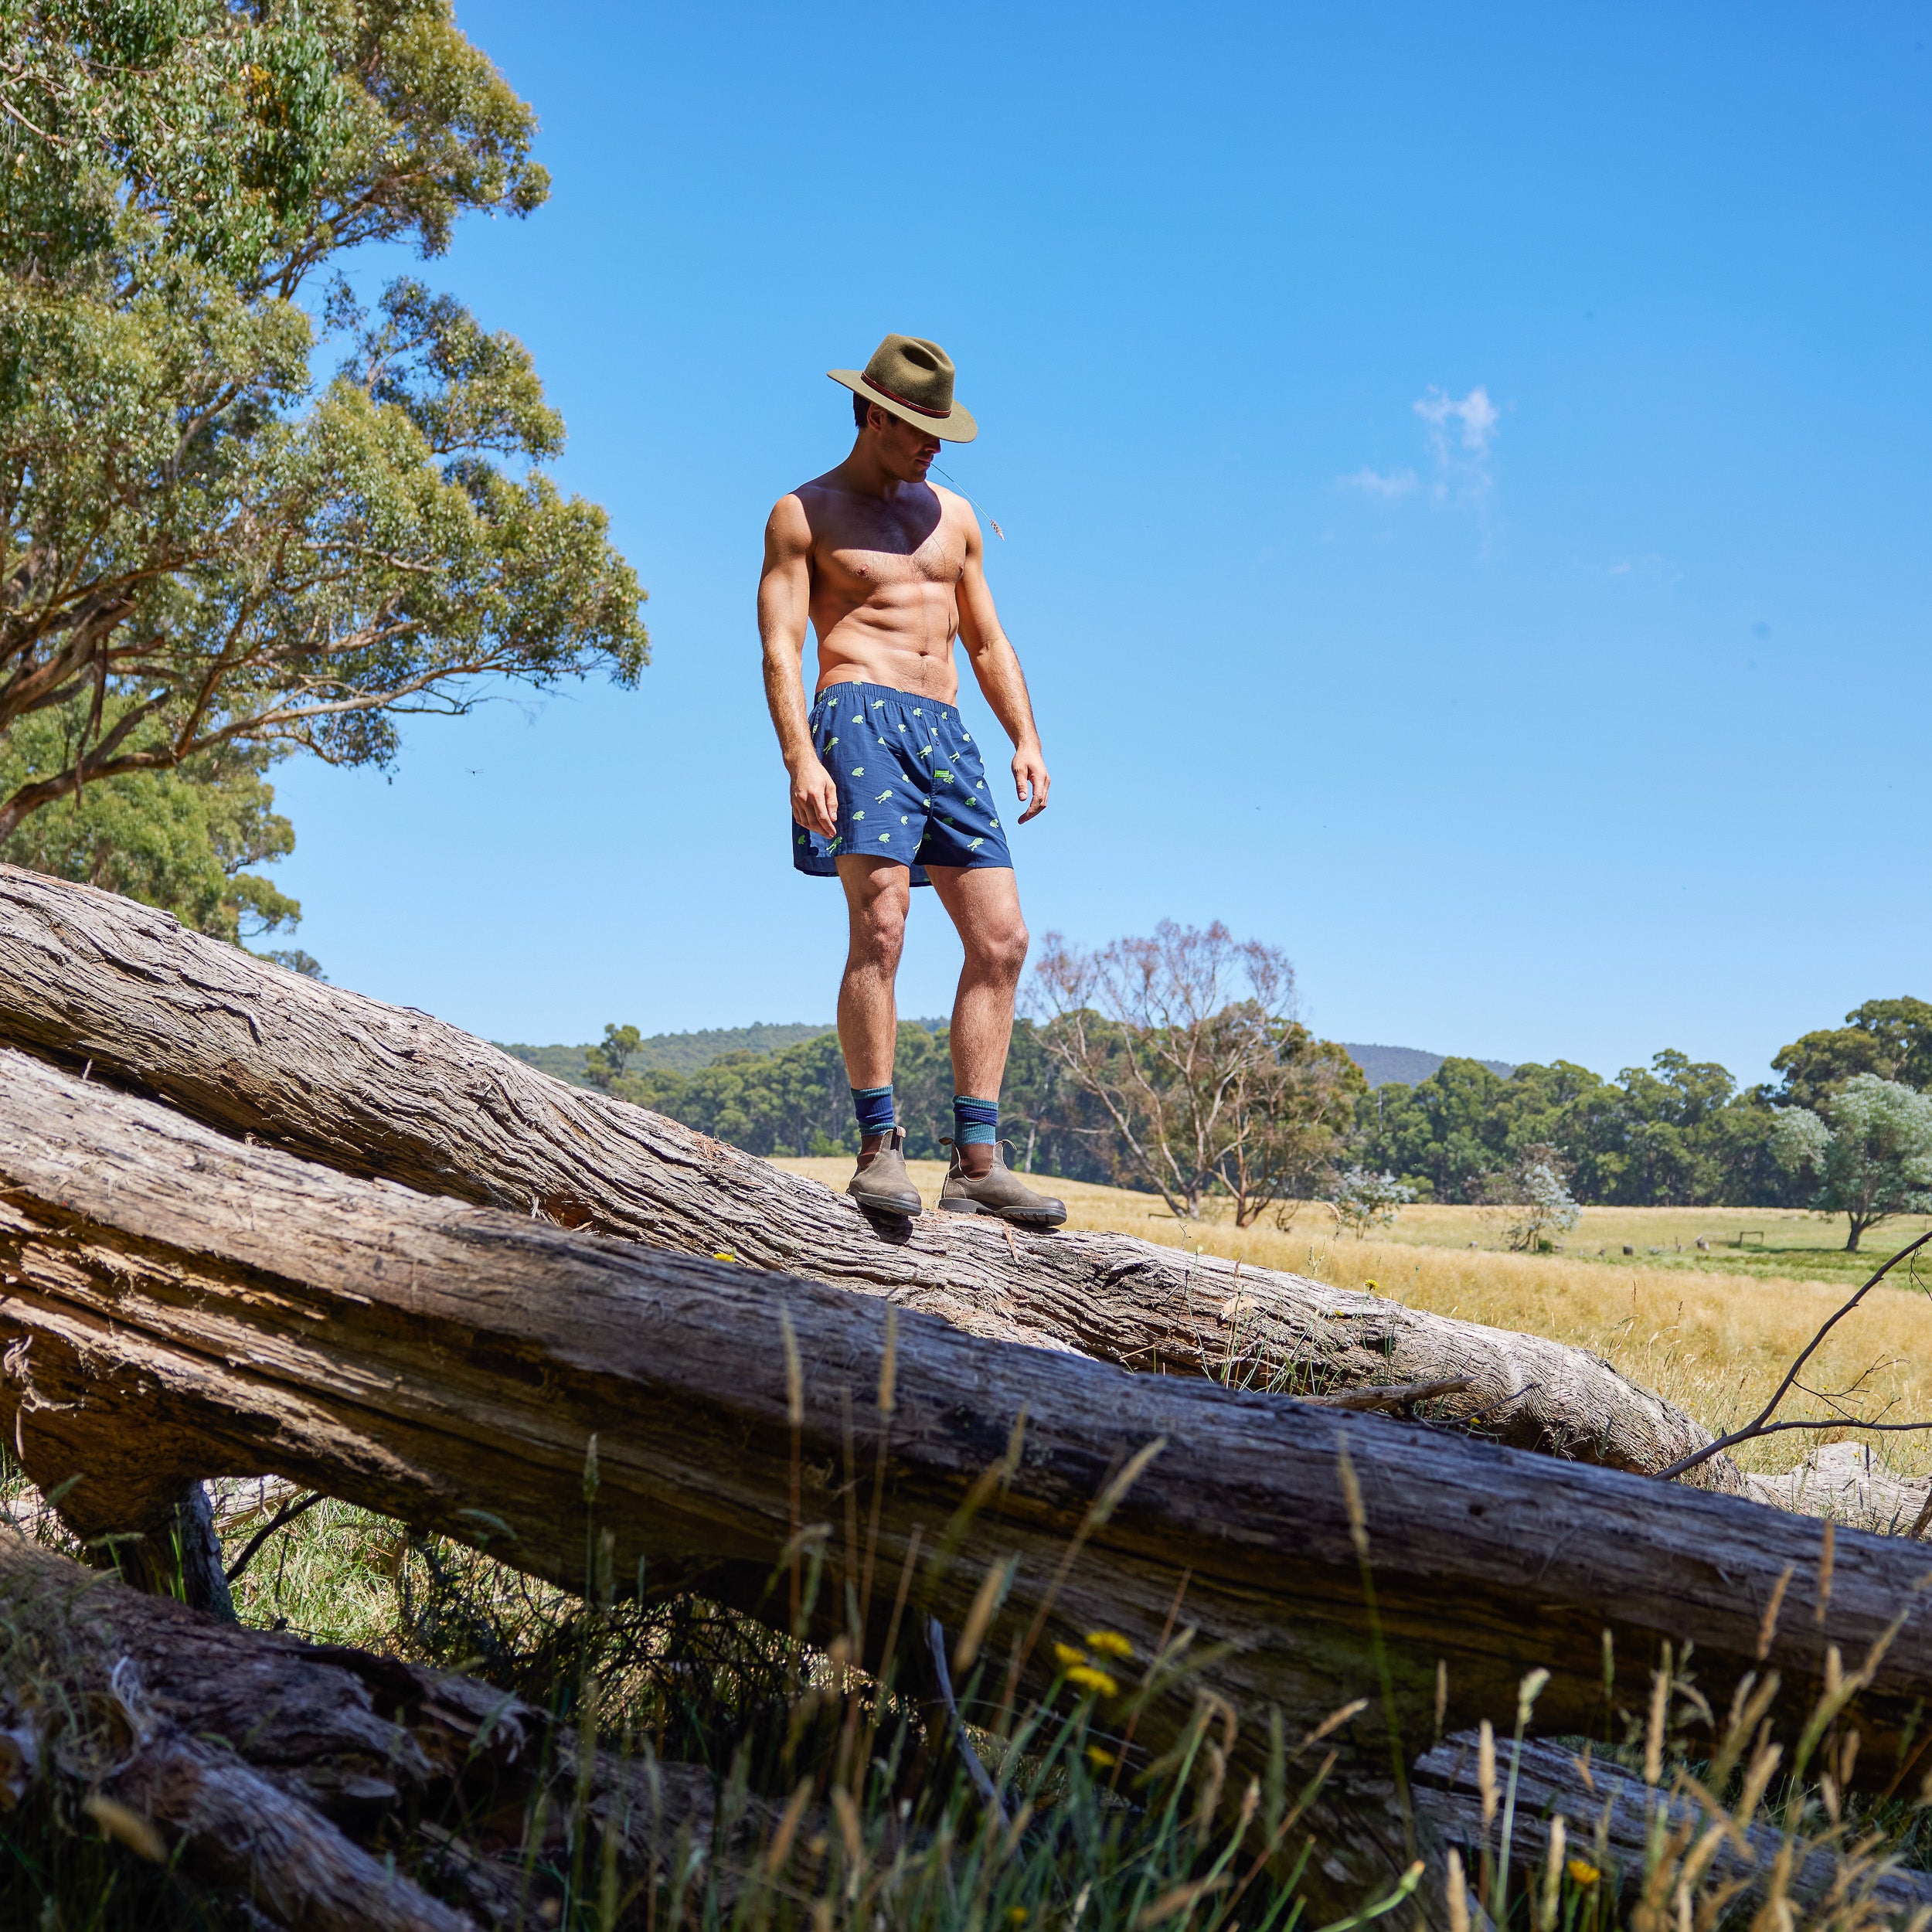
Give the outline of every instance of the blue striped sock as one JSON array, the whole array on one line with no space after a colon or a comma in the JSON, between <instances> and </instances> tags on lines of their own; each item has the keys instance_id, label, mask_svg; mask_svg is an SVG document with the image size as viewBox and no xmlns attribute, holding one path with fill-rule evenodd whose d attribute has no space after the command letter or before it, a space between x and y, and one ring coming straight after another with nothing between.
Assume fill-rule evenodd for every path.
<instances>
[{"instance_id":1,"label":"blue striped sock","mask_svg":"<svg viewBox=\"0 0 1932 1932\"><path fill-rule=\"evenodd\" d=\"M960 1146L995 1143L999 1107L997 1101L956 1095L953 1104L955 1126L954 1140Z\"/></svg>"},{"instance_id":2,"label":"blue striped sock","mask_svg":"<svg viewBox=\"0 0 1932 1932\"><path fill-rule=\"evenodd\" d=\"M889 1134L896 1124L892 1087L889 1086L863 1089L851 1088L855 1111L862 1137Z\"/></svg>"}]
</instances>

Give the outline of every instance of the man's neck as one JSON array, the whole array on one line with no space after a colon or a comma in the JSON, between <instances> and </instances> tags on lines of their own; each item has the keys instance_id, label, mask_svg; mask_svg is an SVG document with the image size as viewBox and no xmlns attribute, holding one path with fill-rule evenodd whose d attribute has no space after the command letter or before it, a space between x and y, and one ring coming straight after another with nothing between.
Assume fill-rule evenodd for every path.
<instances>
[{"instance_id":1,"label":"man's neck","mask_svg":"<svg viewBox=\"0 0 1932 1932\"><path fill-rule=\"evenodd\" d=\"M927 487L923 482L908 482L890 472L868 447L862 434L847 457L826 478L845 492L889 502L900 493L916 492Z\"/></svg>"}]
</instances>

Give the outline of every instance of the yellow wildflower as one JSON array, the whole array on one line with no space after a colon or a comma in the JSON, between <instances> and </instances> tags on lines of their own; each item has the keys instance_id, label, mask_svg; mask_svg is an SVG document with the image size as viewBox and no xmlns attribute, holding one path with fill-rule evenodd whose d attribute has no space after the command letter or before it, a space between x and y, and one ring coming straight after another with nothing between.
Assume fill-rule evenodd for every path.
<instances>
[{"instance_id":1,"label":"yellow wildflower","mask_svg":"<svg viewBox=\"0 0 1932 1932\"><path fill-rule=\"evenodd\" d=\"M1372 1279L1366 1281L1364 1285L1366 1291L1372 1293L1379 1292L1379 1283Z\"/></svg>"},{"instance_id":2,"label":"yellow wildflower","mask_svg":"<svg viewBox=\"0 0 1932 1932\"><path fill-rule=\"evenodd\" d=\"M1578 1886L1586 1888L1595 1885L1601 1876L1597 1868L1583 1859L1573 1857L1568 1860L1566 1868L1570 1878Z\"/></svg>"},{"instance_id":3,"label":"yellow wildflower","mask_svg":"<svg viewBox=\"0 0 1932 1932\"><path fill-rule=\"evenodd\" d=\"M1063 1670L1069 1670L1087 1662L1086 1653L1080 1649L1056 1641L1052 1647L1056 1660Z\"/></svg>"},{"instance_id":4,"label":"yellow wildflower","mask_svg":"<svg viewBox=\"0 0 1932 1932\"><path fill-rule=\"evenodd\" d=\"M1009 1923L1017 1927L1026 1923L1029 1916L1026 1907L1016 1906L1008 1909L1007 1919Z\"/></svg>"},{"instance_id":5,"label":"yellow wildflower","mask_svg":"<svg viewBox=\"0 0 1932 1932\"><path fill-rule=\"evenodd\" d=\"M719 1250L714 1252L712 1258L717 1260L728 1262L735 1262L737 1258L733 1252L730 1250Z\"/></svg>"},{"instance_id":6,"label":"yellow wildflower","mask_svg":"<svg viewBox=\"0 0 1932 1932\"><path fill-rule=\"evenodd\" d=\"M1101 1696L1111 1699L1118 1695L1118 1686L1115 1679L1107 1672L1081 1663L1070 1668L1065 1672L1068 1682L1079 1688L1092 1691Z\"/></svg>"},{"instance_id":7,"label":"yellow wildflower","mask_svg":"<svg viewBox=\"0 0 1932 1932\"><path fill-rule=\"evenodd\" d=\"M1132 1656L1132 1644L1123 1634L1103 1629L1087 1632L1084 1641L1090 1651L1124 1661Z\"/></svg>"},{"instance_id":8,"label":"yellow wildflower","mask_svg":"<svg viewBox=\"0 0 1932 1932\"><path fill-rule=\"evenodd\" d=\"M1118 1760L1115 1754L1097 1744L1090 1744L1086 1750L1086 1756L1096 1769L1107 1769L1115 1765Z\"/></svg>"}]
</instances>

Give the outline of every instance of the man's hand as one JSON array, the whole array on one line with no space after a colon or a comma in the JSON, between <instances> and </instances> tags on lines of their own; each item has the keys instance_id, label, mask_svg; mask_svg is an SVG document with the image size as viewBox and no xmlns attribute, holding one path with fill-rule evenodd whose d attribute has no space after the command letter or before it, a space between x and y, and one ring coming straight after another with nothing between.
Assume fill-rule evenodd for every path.
<instances>
[{"instance_id":1,"label":"man's hand","mask_svg":"<svg viewBox=\"0 0 1932 1932\"><path fill-rule=\"evenodd\" d=\"M828 839L837 835L838 796L835 781L817 756L808 753L791 773L791 798L793 820L804 828Z\"/></svg>"},{"instance_id":2,"label":"man's hand","mask_svg":"<svg viewBox=\"0 0 1932 1932\"><path fill-rule=\"evenodd\" d=\"M1015 750L1012 763L1018 798L1025 807L1017 822L1023 825L1039 815L1046 807L1051 782L1039 746L1035 742Z\"/></svg>"}]
</instances>

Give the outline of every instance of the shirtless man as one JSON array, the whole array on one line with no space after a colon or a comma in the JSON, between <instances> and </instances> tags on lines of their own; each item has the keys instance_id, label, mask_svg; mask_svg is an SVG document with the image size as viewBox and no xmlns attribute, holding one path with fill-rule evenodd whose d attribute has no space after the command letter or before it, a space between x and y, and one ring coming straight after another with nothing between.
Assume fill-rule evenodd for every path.
<instances>
[{"instance_id":1,"label":"shirtless man","mask_svg":"<svg viewBox=\"0 0 1932 1932\"><path fill-rule=\"evenodd\" d=\"M840 879L848 901L850 947L838 1001L838 1028L861 1134L859 1165L848 1190L868 1209L898 1216L919 1213L922 1202L906 1171L891 1090L897 1025L894 991L912 886L931 883L957 930L965 952L951 1030L955 1131L940 1207L1048 1228L1065 1220L1064 1205L1028 1189L999 1158L998 1103L1028 940L1005 838L978 753L958 713L953 640L962 638L981 692L1015 747L1011 764L1023 825L1046 808L1049 783L1019 659L1001 628L983 573L983 542L975 513L964 499L926 481L941 440L972 440L977 425L953 398L954 365L936 342L889 335L863 370L828 372L852 393L857 440L840 465L780 499L768 522L758 603L767 696L790 780L794 865L802 872ZM801 673L808 621L818 633L819 673L809 709Z\"/></svg>"}]
</instances>

